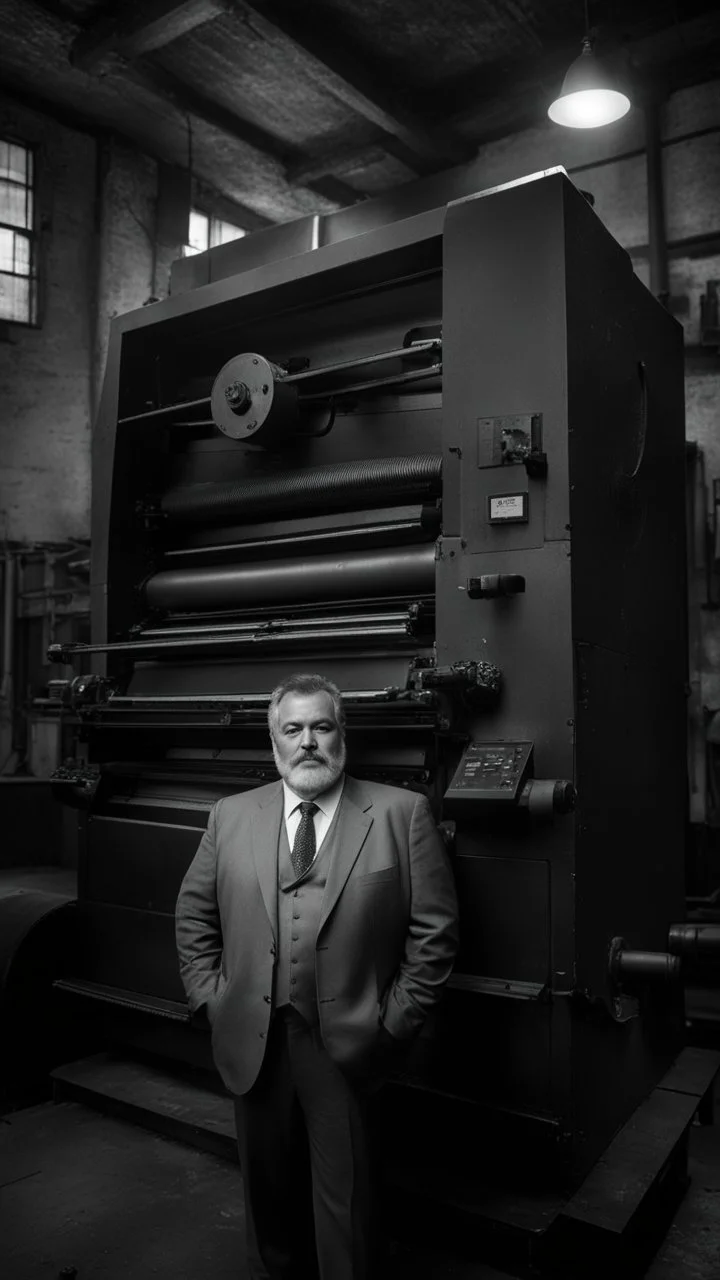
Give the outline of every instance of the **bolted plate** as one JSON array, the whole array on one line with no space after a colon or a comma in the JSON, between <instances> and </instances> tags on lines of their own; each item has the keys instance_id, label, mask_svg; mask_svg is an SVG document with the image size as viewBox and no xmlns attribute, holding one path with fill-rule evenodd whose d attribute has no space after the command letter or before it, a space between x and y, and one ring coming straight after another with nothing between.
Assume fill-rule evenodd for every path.
<instances>
[{"instance_id":1,"label":"bolted plate","mask_svg":"<svg viewBox=\"0 0 720 1280\"><path fill-rule=\"evenodd\" d=\"M264 357L256 353L243 353L227 362L216 377L211 394L211 411L214 422L222 432L231 438L261 444L267 444L293 431L297 414L297 398L293 387L283 385L278 376L281 372Z\"/></svg>"}]
</instances>

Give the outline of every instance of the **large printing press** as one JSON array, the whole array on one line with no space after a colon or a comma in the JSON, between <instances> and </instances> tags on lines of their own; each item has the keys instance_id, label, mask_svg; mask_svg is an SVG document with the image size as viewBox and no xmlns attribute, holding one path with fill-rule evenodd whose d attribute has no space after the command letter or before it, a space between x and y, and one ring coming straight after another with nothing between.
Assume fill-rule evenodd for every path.
<instances>
[{"instance_id":1,"label":"large printing press","mask_svg":"<svg viewBox=\"0 0 720 1280\"><path fill-rule=\"evenodd\" d=\"M78 758L56 776L57 790L80 810L79 940L76 958L57 984L65 1000L84 1001L101 1015L110 1040L186 1064L210 1067L209 1035L189 1025L174 947L173 912L179 886L215 799L276 777L265 721L269 693L291 671L321 671L344 691L350 772L428 794L457 879L462 943L450 987L391 1094L396 1148L435 1172L520 1147L526 1169L537 1153L545 1177L580 1177L666 1071L683 1043L682 993L668 930L682 916L685 797L684 433L682 332L634 274L630 260L562 170L348 234L317 218L306 251L273 255L272 232L247 238L243 270L115 320L93 455L93 644L61 647L52 656L81 672L58 686L78 727Z\"/></svg>"}]
</instances>

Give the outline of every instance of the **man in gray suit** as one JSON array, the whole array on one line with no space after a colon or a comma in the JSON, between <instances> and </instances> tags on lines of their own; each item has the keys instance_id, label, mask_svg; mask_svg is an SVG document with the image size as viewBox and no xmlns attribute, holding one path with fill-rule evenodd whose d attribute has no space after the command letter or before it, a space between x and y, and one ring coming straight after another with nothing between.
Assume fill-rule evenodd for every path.
<instances>
[{"instance_id":1,"label":"man in gray suit","mask_svg":"<svg viewBox=\"0 0 720 1280\"><path fill-rule=\"evenodd\" d=\"M426 798L386 785L358 781L345 774L344 708L338 688L320 675L296 675L274 690L268 714L273 751L281 781L221 800L212 809L205 834L181 887L177 907L177 941L181 972L192 1014L204 1008L211 1026L215 1064L234 1098L245 1193L249 1268L253 1280L296 1280L314 1272L304 1261L309 1217L313 1219L320 1280L373 1280L376 1276L366 1120L367 1093L392 1070L440 997L457 950L457 908L453 877ZM298 1159L309 1146L313 1204Z\"/></svg>"}]
</instances>

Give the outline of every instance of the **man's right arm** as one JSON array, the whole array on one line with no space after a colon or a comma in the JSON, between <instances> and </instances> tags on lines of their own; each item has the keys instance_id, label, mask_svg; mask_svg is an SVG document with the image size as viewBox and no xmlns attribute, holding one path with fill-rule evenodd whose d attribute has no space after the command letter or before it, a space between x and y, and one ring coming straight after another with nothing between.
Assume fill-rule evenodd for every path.
<instances>
[{"instance_id":1,"label":"man's right arm","mask_svg":"<svg viewBox=\"0 0 720 1280\"><path fill-rule=\"evenodd\" d=\"M191 1015L212 1004L220 978L223 943L216 887L216 866L217 858L216 829L218 804L210 810L207 828L181 885L176 908L176 940L182 981L187 995Z\"/></svg>"}]
</instances>

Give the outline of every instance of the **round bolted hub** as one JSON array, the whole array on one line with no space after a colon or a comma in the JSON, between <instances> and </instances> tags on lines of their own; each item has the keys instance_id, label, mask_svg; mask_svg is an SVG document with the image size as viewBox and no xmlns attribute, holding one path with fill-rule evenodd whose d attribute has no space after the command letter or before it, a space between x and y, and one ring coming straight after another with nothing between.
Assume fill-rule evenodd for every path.
<instances>
[{"instance_id":1,"label":"round bolted hub","mask_svg":"<svg viewBox=\"0 0 720 1280\"><path fill-rule=\"evenodd\" d=\"M267 445L293 434L298 414L297 395L293 386L283 385L283 370L258 353L246 352L232 358L222 367L214 381L211 393L211 413L216 426L228 437L246 443Z\"/></svg>"},{"instance_id":2,"label":"round bolted hub","mask_svg":"<svg viewBox=\"0 0 720 1280\"><path fill-rule=\"evenodd\" d=\"M227 403L234 413L241 414L245 414L252 404L252 398L250 390L245 382L237 381L232 381L224 389L224 393Z\"/></svg>"}]
</instances>

